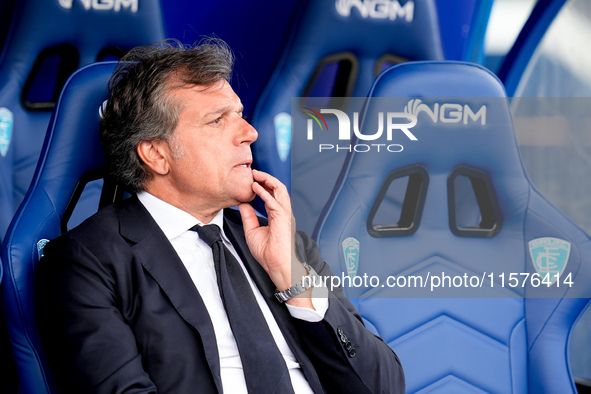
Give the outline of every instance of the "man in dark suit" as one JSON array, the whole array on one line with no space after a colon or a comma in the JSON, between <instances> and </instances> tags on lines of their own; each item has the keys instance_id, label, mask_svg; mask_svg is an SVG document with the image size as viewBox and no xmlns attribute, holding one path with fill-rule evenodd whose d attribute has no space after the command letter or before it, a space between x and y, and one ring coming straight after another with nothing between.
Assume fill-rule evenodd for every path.
<instances>
[{"instance_id":1,"label":"man in dark suit","mask_svg":"<svg viewBox=\"0 0 591 394\"><path fill-rule=\"evenodd\" d=\"M289 393L403 393L404 377L399 360L387 344L366 329L353 305L338 292L311 285L313 277L331 275L315 244L306 234L295 232L288 191L275 177L252 169L251 146L258 134L242 117L242 104L228 83L232 65L232 54L222 41L211 40L189 49L170 42L136 49L123 59L110 81L110 94L101 123L101 140L111 172L134 195L103 210L46 246L39 270L39 316L42 335L54 377L61 392L68 393ZM247 279L233 300L219 270L226 262ZM259 218L249 203L257 194L265 203L268 219ZM201 226L216 224L218 239L211 242ZM250 335L251 347L245 348L243 337ZM250 313L235 320L246 307ZM261 315L262 323L255 323L255 315Z\"/></svg>"}]
</instances>

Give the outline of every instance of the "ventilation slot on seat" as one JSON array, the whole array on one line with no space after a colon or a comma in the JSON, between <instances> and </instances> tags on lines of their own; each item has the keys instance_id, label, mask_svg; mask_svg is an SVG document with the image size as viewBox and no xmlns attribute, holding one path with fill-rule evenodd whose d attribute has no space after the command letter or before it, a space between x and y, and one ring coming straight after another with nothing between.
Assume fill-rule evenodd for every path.
<instances>
[{"instance_id":1,"label":"ventilation slot on seat","mask_svg":"<svg viewBox=\"0 0 591 394\"><path fill-rule=\"evenodd\" d=\"M35 110L48 111L53 109L61 91L65 83L72 73L78 68L79 56L77 49L70 45L62 45L45 50L39 55L25 84L21 98L23 106L29 110Z\"/></svg>"},{"instance_id":2,"label":"ventilation slot on seat","mask_svg":"<svg viewBox=\"0 0 591 394\"><path fill-rule=\"evenodd\" d=\"M374 237L395 237L411 235L416 231L420 223L428 184L428 174L424 167L415 165L401 169L389 173L381 187L370 211L367 222L368 232Z\"/></svg>"},{"instance_id":3,"label":"ventilation slot on seat","mask_svg":"<svg viewBox=\"0 0 591 394\"><path fill-rule=\"evenodd\" d=\"M391 66L408 61L409 59L399 56L392 54L385 54L379 58L376 62L374 72L374 77L376 77Z\"/></svg>"},{"instance_id":4,"label":"ventilation slot on seat","mask_svg":"<svg viewBox=\"0 0 591 394\"><path fill-rule=\"evenodd\" d=\"M314 102L316 106L320 105L325 108L343 108L345 104L342 100L352 94L359 67L357 58L350 53L343 53L332 55L321 60L317 66L313 74L304 91L304 97L327 98L327 103L320 103L316 100ZM306 102L303 106L309 106Z\"/></svg>"},{"instance_id":5,"label":"ventilation slot on seat","mask_svg":"<svg viewBox=\"0 0 591 394\"><path fill-rule=\"evenodd\" d=\"M448 200L450 229L455 235L465 237L492 237L499 233L502 226L502 217L495 193L489 176L486 172L465 166L459 166L452 171L448 178Z\"/></svg>"},{"instance_id":6,"label":"ventilation slot on seat","mask_svg":"<svg viewBox=\"0 0 591 394\"><path fill-rule=\"evenodd\" d=\"M90 203L97 207L97 211L109 204L121 200L129 195L112 177L108 175L105 168L98 168L87 172L81 177L76 186L65 209L60 225L62 234L79 224L88 217L88 213L80 212L77 209L79 201L86 199L86 206L90 206Z\"/></svg>"}]
</instances>

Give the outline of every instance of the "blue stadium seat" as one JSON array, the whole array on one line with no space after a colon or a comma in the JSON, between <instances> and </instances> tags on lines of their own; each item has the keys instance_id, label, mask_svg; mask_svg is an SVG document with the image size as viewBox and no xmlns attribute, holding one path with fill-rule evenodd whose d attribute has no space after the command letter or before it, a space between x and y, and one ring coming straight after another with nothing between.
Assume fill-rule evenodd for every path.
<instances>
[{"instance_id":1,"label":"blue stadium seat","mask_svg":"<svg viewBox=\"0 0 591 394\"><path fill-rule=\"evenodd\" d=\"M287 185L291 193L299 229L311 232L322 208L329 196L334 181L320 175L325 181L312 186L309 182L316 175L330 173L342 166L344 154L326 156L319 161L304 150L296 151L290 149L291 136L290 117L293 97L365 97L375 77L388 66L407 60L444 59L445 55L439 28L438 11L435 0L391 1L372 8L371 2L310 0L301 2L295 12L290 29L290 33L273 74L257 103L251 122L259 133L259 139L253 144L254 166L274 175ZM462 38L469 42L478 29L474 29ZM296 168L301 177L292 177L291 170ZM258 210L264 211L259 203Z\"/></svg>"},{"instance_id":2,"label":"blue stadium seat","mask_svg":"<svg viewBox=\"0 0 591 394\"><path fill-rule=\"evenodd\" d=\"M101 168L104 164L103 152L99 141L99 108L107 96L107 83L115 67L116 62L101 62L86 66L74 73L67 83L55 106L32 183L7 232L1 256L6 274L2 289L3 307L19 375L19 390L23 393L55 393L53 381L49 372L36 324L35 307L35 270L44 245L47 241L61 234L66 226L70 198L84 187L84 183L102 176ZM112 202L116 193L109 182L105 181L103 198ZM113 192L109 198L105 197L107 188Z\"/></svg>"},{"instance_id":3,"label":"blue stadium seat","mask_svg":"<svg viewBox=\"0 0 591 394\"><path fill-rule=\"evenodd\" d=\"M372 88L365 106L364 130L375 130L378 111L397 111L417 120L410 130L417 140L411 140L400 132L390 141L404 146L401 153L350 153L332 195L318 224L315 235L323 255L337 275L377 276L383 285L389 276L408 278L407 287L345 286L346 294L354 299L367 324L397 351L406 373L408 392L572 393L577 391L569 368L568 341L573 326L590 302L591 242L590 237L544 198L531 184L521 162L508 103L503 86L491 72L475 64L447 61L404 63L390 68L378 77ZM549 287L532 280L560 268L564 270L558 282ZM443 278L442 272L454 278L455 287L449 281L446 289L430 286L437 283L430 274ZM511 272L514 278L529 278L526 287L508 285ZM466 274L470 277L470 285L485 284L482 288L466 287L455 279ZM411 276L420 277L427 285L426 290L410 283Z\"/></svg>"},{"instance_id":4,"label":"blue stadium seat","mask_svg":"<svg viewBox=\"0 0 591 394\"><path fill-rule=\"evenodd\" d=\"M18 0L10 30L0 60L0 201L0 240L2 239L10 221L29 186L53 106L63 84L71 73L81 66L97 61L118 58L125 51L138 45L151 43L165 38L159 0L143 0L140 5L137 0L92 1L88 0Z\"/></svg>"}]
</instances>

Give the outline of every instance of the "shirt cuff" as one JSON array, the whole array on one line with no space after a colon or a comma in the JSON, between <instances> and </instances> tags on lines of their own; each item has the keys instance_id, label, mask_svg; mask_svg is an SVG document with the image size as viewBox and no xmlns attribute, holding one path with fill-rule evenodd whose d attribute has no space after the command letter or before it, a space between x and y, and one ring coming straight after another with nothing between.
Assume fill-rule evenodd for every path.
<instances>
[{"instance_id":1,"label":"shirt cuff","mask_svg":"<svg viewBox=\"0 0 591 394\"><path fill-rule=\"evenodd\" d=\"M328 292L326 287L313 287L311 297L312 303L315 309L311 309L307 308L294 306L286 303L286 305L291 316L298 319L310 322L318 322L323 320L329 305L328 298Z\"/></svg>"}]
</instances>

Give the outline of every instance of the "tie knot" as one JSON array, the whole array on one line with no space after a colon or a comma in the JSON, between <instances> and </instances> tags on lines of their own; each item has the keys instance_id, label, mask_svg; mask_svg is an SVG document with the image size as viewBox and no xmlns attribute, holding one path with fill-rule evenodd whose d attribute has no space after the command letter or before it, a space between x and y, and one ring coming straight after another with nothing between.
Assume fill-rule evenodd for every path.
<instances>
[{"instance_id":1,"label":"tie knot","mask_svg":"<svg viewBox=\"0 0 591 394\"><path fill-rule=\"evenodd\" d=\"M190 230L196 231L203 240L211 247L215 243L222 240L221 235L221 231L219 227L214 224L209 225L202 225L204 226L197 225L193 226Z\"/></svg>"}]
</instances>

